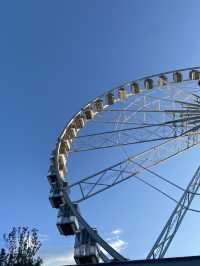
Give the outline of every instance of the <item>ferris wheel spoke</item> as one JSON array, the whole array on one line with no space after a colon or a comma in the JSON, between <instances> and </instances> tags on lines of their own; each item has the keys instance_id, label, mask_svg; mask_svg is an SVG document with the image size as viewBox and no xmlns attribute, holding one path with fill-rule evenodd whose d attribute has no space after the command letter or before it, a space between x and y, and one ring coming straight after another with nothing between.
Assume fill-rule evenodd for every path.
<instances>
[{"instance_id":1,"label":"ferris wheel spoke","mask_svg":"<svg viewBox=\"0 0 200 266\"><path fill-rule=\"evenodd\" d=\"M147 127L145 128L156 126L165 126L168 124L170 124L184 122L195 120L199 117L200 111L200 110L197 110L197 112L186 109L179 109L179 110L171 108L172 109L155 110L147 110L149 109L142 110L138 109L136 113L144 113L144 115L149 114L150 121L147 123L145 118L142 120L138 121L138 123L134 122L130 122L130 118L133 117L135 121L135 113L134 116L128 115L127 118L123 119L119 119L123 112L127 112L131 110L129 110L123 109L118 111L120 111L120 115L114 121L108 120L95 120L92 122L108 123L112 124L113 123L115 128L113 130L94 133L89 133L84 135L80 135L75 138L78 139L89 136L91 137L103 134L108 134L122 132L120 131L137 130L142 129L142 127ZM169 114L173 114L173 115L177 114L180 116L179 119L175 119L167 120L165 117L165 121L160 121L162 117L157 117L157 119L151 115L154 112L161 112L166 115ZM130 128L122 128L118 129L115 125L122 125L125 124L132 124L139 125L138 127ZM158 108L159 109L160 109L160 103ZM184 114L188 114L186 115L184 117ZM152 123L154 122L152 121L156 122L158 123Z\"/></svg>"},{"instance_id":2,"label":"ferris wheel spoke","mask_svg":"<svg viewBox=\"0 0 200 266\"><path fill-rule=\"evenodd\" d=\"M133 113L131 112L136 113L134 112L141 113L188 113L186 112L195 113L200 113L200 105L194 110L178 109L171 109L155 110L147 110L149 109L140 110L134 109L136 110L130 109L114 109L116 110L112 109L103 111L105 112L120 112Z\"/></svg>"},{"instance_id":3,"label":"ferris wheel spoke","mask_svg":"<svg viewBox=\"0 0 200 266\"><path fill-rule=\"evenodd\" d=\"M100 177L97 181L87 193L85 196L85 199L89 198L97 194L99 194L99 192L101 192L105 190L105 189L110 187L109 186L108 184L104 184L104 186L105 187L99 190L95 190L95 187L96 189L98 185L99 186L99 180L101 180L101 179ZM117 184L120 182L122 182L122 180L119 181L119 178L124 171L122 170L120 171L118 171L118 173L116 177L114 179L112 183L112 185ZM135 174L131 174L130 177L133 175ZM101 187L103 184L100 185Z\"/></svg>"},{"instance_id":4,"label":"ferris wheel spoke","mask_svg":"<svg viewBox=\"0 0 200 266\"><path fill-rule=\"evenodd\" d=\"M72 148L74 149L70 152L76 153L83 152L89 152L97 150L115 148L119 148L124 146L141 144L157 142L165 141L166 140L175 139L180 136L189 134L190 133L199 129L200 127L200 125L189 130L184 133L177 135L177 132L174 136L174 134L170 134L169 136L159 137L146 139L140 139L135 141L131 141L114 144L110 144L102 145L102 144L98 146L91 145L84 148ZM172 131L173 133L175 132L173 131ZM136 138L135 136L134 138ZM157 132L156 133L157 135Z\"/></svg>"},{"instance_id":5,"label":"ferris wheel spoke","mask_svg":"<svg viewBox=\"0 0 200 266\"><path fill-rule=\"evenodd\" d=\"M164 123L150 124L141 123L143 126L128 128L118 129L110 131L105 131L97 133L82 135L76 137L76 139L84 138L89 137L93 137L107 134L111 134L120 132L136 130L144 129L149 128L161 126L169 126L167 125L172 124L176 122L184 122L191 121L188 119L183 119L180 121L174 120L168 121ZM118 123L121 124L121 122ZM198 119L197 121L199 121ZM180 125L179 126L180 128Z\"/></svg>"},{"instance_id":6,"label":"ferris wheel spoke","mask_svg":"<svg viewBox=\"0 0 200 266\"><path fill-rule=\"evenodd\" d=\"M130 106L125 109L111 109L105 110L102 112L113 113L119 112L122 113L131 113L134 118L136 114L143 113L169 113L173 112L174 113L189 112L190 110L191 109L185 110L183 109L181 104L174 100L170 100L169 96L166 98L159 98L151 96L148 96L149 99L150 97L150 101L148 102L145 97L141 97L145 99L144 100L135 105L134 103L130 104ZM109 119L105 119L105 117L101 115L99 118L98 116L92 121L95 123L115 123L116 121L117 120ZM134 121L132 122L122 120L124 121L118 121L122 124L138 124ZM131 116L132 115L129 115L127 120L130 120ZM173 107L177 106L175 107L182 107L178 109ZM133 107L134 106L137 108L133 109ZM185 97L182 98L185 99ZM191 99L191 94L190 97Z\"/></svg>"},{"instance_id":7,"label":"ferris wheel spoke","mask_svg":"<svg viewBox=\"0 0 200 266\"><path fill-rule=\"evenodd\" d=\"M198 126L193 127L185 132L187 134L191 132L192 132L196 131L200 129L200 125L196 125Z\"/></svg>"},{"instance_id":8,"label":"ferris wheel spoke","mask_svg":"<svg viewBox=\"0 0 200 266\"><path fill-rule=\"evenodd\" d=\"M165 197L176 203L178 203L178 200L177 200L171 196L167 193L157 187L153 185L149 182L147 181L143 178L137 175L135 175L134 178L135 178L142 183L158 192L164 196Z\"/></svg>"},{"instance_id":9,"label":"ferris wheel spoke","mask_svg":"<svg viewBox=\"0 0 200 266\"><path fill-rule=\"evenodd\" d=\"M156 241L153 247L149 253L147 257L147 259L154 259L163 258L181 223L194 198L195 194L198 190L200 186L200 166L195 173L192 179L189 183L187 187L170 217L162 231L160 235ZM192 191L194 193L189 193Z\"/></svg>"},{"instance_id":10,"label":"ferris wheel spoke","mask_svg":"<svg viewBox=\"0 0 200 266\"><path fill-rule=\"evenodd\" d=\"M182 136L172 140L167 141L161 144L143 152L143 153L137 155L131 156L125 160L118 163L90 176L79 179L79 181L74 183L70 185L70 189L79 188L80 183L84 192L84 196L80 193L77 199L73 200L76 202L80 202L89 198L122 182L147 169L151 167L159 164L177 155L186 150L199 144L200 142L200 138L198 134L194 134L192 141L189 136ZM92 185L92 190L90 189ZM103 178L99 178L103 176Z\"/></svg>"},{"instance_id":11,"label":"ferris wheel spoke","mask_svg":"<svg viewBox=\"0 0 200 266\"><path fill-rule=\"evenodd\" d=\"M161 123L153 124L148 126L125 128L121 129L117 129L109 131L105 131L97 133L78 136L73 144L71 151L72 152L93 151L91 150L110 148L129 145L162 140L175 137L172 135L176 132L175 136L188 133L199 129L198 125L193 126L197 124L200 119L200 115L192 115L190 116L188 115L181 118L170 120ZM183 123L187 123L187 128L184 129ZM145 130L142 136L141 131L142 129ZM119 133L120 133L121 142L119 142ZM116 137L118 139L117 144L115 141ZM110 145L113 141L116 144ZM111 135L108 139L106 135Z\"/></svg>"},{"instance_id":12,"label":"ferris wheel spoke","mask_svg":"<svg viewBox=\"0 0 200 266\"><path fill-rule=\"evenodd\" d=\"M149 126L152 124L142 123L130 122L126 121L128 122L124 121L120 121L119 124L122 125L137 125L142 127L143 126ZM93 123L97 123L102 124L100 123L105 124L115 124L116 122L117 121L107 120L100 120L102 121L96 120L94 118Z\"/></svg>"},{"instance_id":13,"label":"ferris wheel spoke","mask_svg":"<svg viewBox=\"0 0 200 266\"><path fill-rule=\"evenodd\" d=\"M171 136L167 137L163 137L150 139L147 140L147 139L135 141L131 142L121 143L110 145L100 146L96 146L89 148L91 147L77 149L75 148L71 151L75 153L80 152L85 152L97 150L102 149L114 148L118 148L122 146L132 145L141 144L147 143L160 141L172 139L176 138L178 136Z\"/></svg>"},{"instance_id":14,"label":"ferris wheel spoke","mask_svg":"<svg viewBox=\"0 0 200 266\"><path fill-rule=\"evenodd\" d=\"M188 94L188 91L185 95L185 92L180 90L178 92L173 95L173 97L172 97L169 95L168 95L165 97L159 97L154 95L150 95L149 97L150 99L155 101L156 100L160 101L164 106L173 106L175 104L181 105L187 100L193 100L194 96L192 94ZM180 97L182 100L183 98L183 101L179 101L176 99Z\"/></svg>"},{"instance_id":15,"label":"ferris wheel spoke","mask_svg":"<svg viewBox=\"0 0 200 266\"><path fill-rule=\"evenodd\" d=\"M183 106L184 106L188 107L186 106L193 107L200 108L200 104L195 103L197 104L191 102L187 102L178 100L174 101L181 104L183 104Z\"/></svg>"}]
</instances>

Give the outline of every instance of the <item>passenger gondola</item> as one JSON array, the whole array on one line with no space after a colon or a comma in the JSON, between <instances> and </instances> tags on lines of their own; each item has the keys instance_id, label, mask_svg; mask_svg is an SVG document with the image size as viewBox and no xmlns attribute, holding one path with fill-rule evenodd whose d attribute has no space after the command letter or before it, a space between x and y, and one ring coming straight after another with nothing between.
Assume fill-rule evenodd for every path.
<instances>
[{"instance_id":1,"label":"passenger gondola","mask_svg":"<svg viewBox=\"0 0 200 266\"><path fill-rule=\"evenodd\" d=\"M79 229L79 224L77 219L71 211L69 207L65 204L63 204L62 206L61 204L59 211L58 210L57 227L58 229L61 234L66 236L70 235L74 235ZM74 206L79 212L78 204L74 204Z\"/></svg>"},{"instance_id":2,"label":"passenger gondola","mask_svg":"<svg viewBox=\"0 0 200 266\"><path fill-rule=\"evenodd\" d=\"M93 240L89 233L88 233L86 229L81 229L80 232L77 233L75 239L75 243L74 258L76 263L79 264L88 264L92 263L95 264L99 262L99 249L97 244L95 240ZM97 230L95 229L92 230L97 233Z\"/></svg>"}]
</instances>

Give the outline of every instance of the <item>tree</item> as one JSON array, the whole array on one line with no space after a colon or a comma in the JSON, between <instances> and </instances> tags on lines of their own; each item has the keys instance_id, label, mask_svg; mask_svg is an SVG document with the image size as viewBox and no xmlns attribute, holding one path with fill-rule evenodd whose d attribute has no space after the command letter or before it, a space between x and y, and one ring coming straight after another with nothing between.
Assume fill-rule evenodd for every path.
<instances>
[{"instance_id":1,"label":"tree","mask_svg":"<svg viewBox=\"0 0 200 266\"><path fill-rule=\"evenodd\" d=\"M6 260L7 258L5 249L2 248L0 252L0 265L2 266L6 265Z\"/></svg>"},{"instance_id":2,"label":"tree","mask_svg":"<svg viewBox=\"0 0 200 266\"><path fill-rule=\"evenodd\" d=\"M0 266L38 266L42 265L42 259L39 257L35 258L35 257L41 246L41 242L39 240L38 235L38 231L35 229L29 230L28 227L14 227L11 231L7 236L5 233L3 237L6 245L6 249L1 249L0 256Z\"/></svg>"}]
</instances>

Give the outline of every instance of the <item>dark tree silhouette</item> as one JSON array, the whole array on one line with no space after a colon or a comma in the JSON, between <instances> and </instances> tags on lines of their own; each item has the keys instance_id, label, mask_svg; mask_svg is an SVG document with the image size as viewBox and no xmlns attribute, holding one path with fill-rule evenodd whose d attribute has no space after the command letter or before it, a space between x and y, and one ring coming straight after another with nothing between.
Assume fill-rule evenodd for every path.
<instances>
[{"instance_id":1,"label":"dark tree silhouette","mask_svg":"<svg viewBox=\"0 0 200 266\"><path fill-rule=\"evenodd\" d=\"M39 257L35 258L35 257L41 246L41 242L39 240L38 235L38 231L35 229L29 230L28 227L14 227L8 235L4 234L3 238L4 238L6 248L5 249L1 249L0 256L0 266L38 266L42 265L42 259Z\"/></svg>"},{"instance_id":2,"label":"dark tree silhouette","mask_svg":"<svg viewBox=\"0 0 200 266\"><path fill-rule=\"evenodd\" d=\"M0 265L2 266L6 265L6 262L7 258L5 249L2 248L0 252Z\"/></svg>"}]
</instances>

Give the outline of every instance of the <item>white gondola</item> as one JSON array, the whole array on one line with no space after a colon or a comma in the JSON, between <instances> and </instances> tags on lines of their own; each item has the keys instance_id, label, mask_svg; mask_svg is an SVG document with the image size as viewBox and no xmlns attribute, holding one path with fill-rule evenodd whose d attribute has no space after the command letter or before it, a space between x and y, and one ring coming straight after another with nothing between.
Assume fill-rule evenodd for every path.
<instances>
[{"instance_id":1,"label":"white gondola","mask_svg":"<svg viewBox=\"0 0 200 266\"><path fill-rule=\"evenodd\" d=\"M133 82L131 85L131 89L132 93L135 93L136 94L140 92L140 88L138 83L137 82Z\"/></svg>"},{"instance_id":2,"label":"white gondola","mask_svg":"<svg viewBox=\"0 0 200 266\"><path fill-rule=\"evenodd\" d=\"M110 105L114 104L115 101L114 96L112 92L109 92L106 97L107 97L107 101L108 105Z\"/></svg>"},{"instance_id":3,"label":"white gondola","mask_svg":"<svg viewBox=\"0 0 200 266\"><path fill-rule=\"evenodd\" d=\"M145 80L144 83L145 89L152 89L153 87L153 80L149 78Z\"/></svg>"},{"instance_id":4,"label":"white gondola","mask_svg":"<svg viewBox=\"0 0 200 266\"><path fill-rule=\"evenodd\" d=\"M77 133L77 131L75 127L73 126L71 126L68 131L69 140L70 139L72 139L76 137Z\"/></svg>"},{"instance_id":5,"label":"white gondola","mask_svg":"<svg viewBox=\"0 0 200 266\"><path fill-rule=\"evenodd\" d=\"M167 77L163 74L159 76L158 85L161 86L161 87L166 85L167 83Z\"/></svg>"},{"instance_id":6,"label":"white gondola","mask_svg":"<svg viewBox=\"0 0 200 266\"><path fill-rule=\"evenodd\" d=\"M87 229L82 229L76 234L75 241L74 258L76 263L79 264L92 264L90 263L97 264L99 261L99 249L97 244L95 240L93 240L86 230ZM96 232L97 232L94 228L93 230Z\"/></svg>"},{"instance_id":7,"label":"white gondola","mask_svg":"<svg viewBox=\"0 0 200 266\"><path fill-rule=\"evenodd\" d=\"M65 175L66 177L67 169L65 168L61 169L59 169L59 174L62 179L64 179Z\"/></svg>"},{"instance_id":8,"label":"white gondola","mask_svg":"<svg viewBox=\"0 0 200 266\"><path fill-rule=\"evenodd\" d=\"M58 181L56 169L55 164L56 166L56 152L57 151L53 150L50 156L50 160L51 162L48 173L47 177L50 184L54 183Z\"/></svg>"},{"instance_id":9,"label":"white gondola","mask_svg":"<svg viewBox=\"0 0 200 266\"><path fill-rule=\"evenodd\" d=\"M56 152L54 149L51 153L50 158L51 164L54 165L55 164L56 156Z\"/></svg>"},{"instance_id":10,"label":"white gondola","mask_svg":"<svg viewBox=\"0 0 200 266\"><path fill-rule=\"evenodd\" d=\"M53 208L59 208L60 205L65 203L63 191L60 189L60 185L59 184L55 182L56 183L51 184L51 188L49 198L51 204Z\"/></svg>"},{"instance_id":11,"label":"white gondola","mask_svg":"<svg viewBox=\"0 0 200 266\"><path fill-rule=\"evenodd\" d=\"M58 181L57 176L56 170L54 165L50 165L47 177L50 184L54 183Z\"/></svg>"},{"instance_id":12,"label":"white gondola","mask_svg":"<svg viewBox=\"0 0 200 266\"><path fill-rule=\"evenodd\" d=\"M199 80L200 79L200 75L199 71L195 70L191 70L189 73L189 78L192 80Z\"/></svg>"},{"instance_id":13,"label":"white gondola","mask_svg":"<svg viewBox=\"0 0 200 266\"><path fill-rule=\"evenodd\" d=\"M73 235L78 232L79 228L79 224L77 219L76 216L74 216L69 207L65 204L61 205L59 210L58 212L57 227L60 233L61 234L66 236L69 235ZM74 206L79 212L78 205L78 204L74 204Z\"/></svg>"},{"instance_id":14,"label":"white gondola","mask_svg":"<svg viewBox=\"0 0 200 266\"><path fill-rule=\"evenodd\" d=\"M121 87L121 89L120 87L118 91L118 95L120 99L121 100L125 100L127 98L127 94L125 88Z\"/></svg>"},{"instance_id":15,"label":"white gondola","mask_svg":"<svg viewBox=\"0 0 200 266\"><path fill-rule=\"evenodd\" d=\"M60 153L64 154L68 154L67 153L70 149L70 143L69 139L65 137L64 139L61 139L60 144Z\"/></svg>"},{"instance_id":16,"label":"white gondola","mask_svg":"<svg viewBox=\"0 0 200 266\"><path fill-rule=\"evenodd\" d=\"M93 118L94 117L94 113L92 109L90 108L92 107L87 107L84 111L85 116L87 120L89 120Z\"/></svg>"},{"instance_id":17,"label":"white gondola","mask_svg":"<svg viewBox=\"0 0 200 266\"><path fill-rule=\"evenodd\" d=\"M79 114L79 116L78 114L76 118L75 119L75 125L77 129L83 128L85 125L85 121L84 117Z\"/></svg>"},{"instance_id":18,"label":"white gondola","mask_svg":"<svg viewBox=\"0 0 200 266\"><path fill-rule=\"evenodd\" d=\"M183 77L181 72L174 72L173 74L173 78L174 82L178 83L183 81Z\"/></svg>"},{"instance_id":19,"label":"white gondola","mask_svg":"<svg viewBox=\"0 0 200 266\"><path fill-rule=\"evenodd\" d=\"M59 154L59 173L61 178L64 178L67 172L66 165L66 155L64 154Z\"/></svg>"},{"instance_id":20,"label":"white gondola","mask_svg":"<svg viewBox=\"0 0 200 266\"><path fill-rule=\"evenodd\" d=\"M65 170L66 166L66 158L64 154L59 154L59 170L63 170L61 171Z\"/></svg>"},{"instance_id":21,"label":"white gondola","mask_svg":"<svg viewBox=\"0 0 200 266\"><path fill-rule=\"evenodd\" d=\"M95 107L97 112L99 112L103 111L103 100L99 99L98 98L95 102Z\"/></svg>"}]
</instances>

